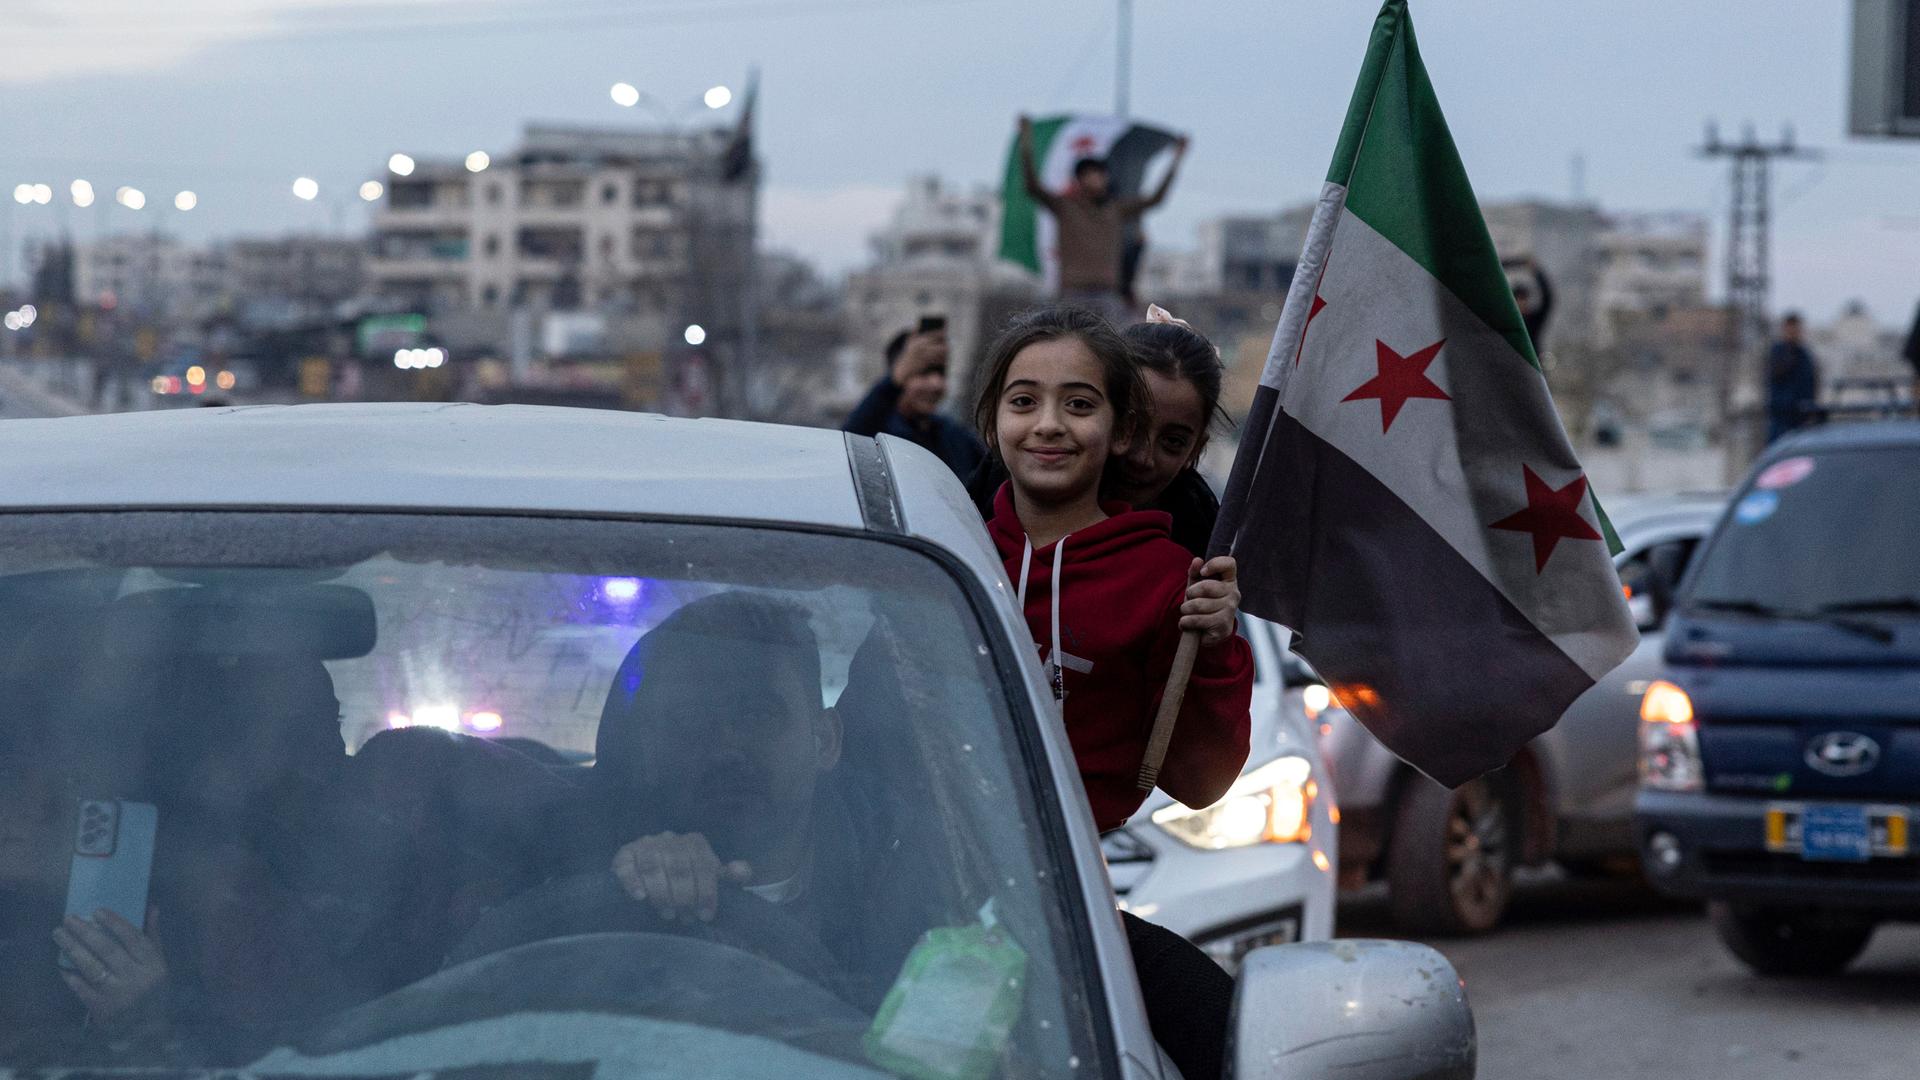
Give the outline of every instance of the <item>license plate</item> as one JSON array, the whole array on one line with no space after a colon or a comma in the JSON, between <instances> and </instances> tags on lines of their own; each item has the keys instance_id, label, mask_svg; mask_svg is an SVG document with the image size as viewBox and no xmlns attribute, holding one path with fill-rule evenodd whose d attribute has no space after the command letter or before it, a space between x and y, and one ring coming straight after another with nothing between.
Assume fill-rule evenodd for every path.
<instances>
[{"instance_id":1,"label":"license plate","mask_svg":"<svg viewBox=\"0 0 1920 1080\"><path fill-rule=\"evenodd\" d=\"M1808 861L1864 862L1875 856L1900 857L1908 854L1908 820L1904 808L1855 804L1812 803L1804 804L1772 804L1766 813L1767 850L1795 854Z\"/></svg>"}]
</instances>

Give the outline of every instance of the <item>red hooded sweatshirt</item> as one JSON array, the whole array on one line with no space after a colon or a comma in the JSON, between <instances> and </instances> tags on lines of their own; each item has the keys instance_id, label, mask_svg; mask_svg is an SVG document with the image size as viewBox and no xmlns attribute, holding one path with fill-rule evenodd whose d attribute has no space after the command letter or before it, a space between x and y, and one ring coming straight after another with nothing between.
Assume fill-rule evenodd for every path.
<instances>
[{"instance_id":1,"label":"red hooded sweatshirt","mask_svg":"<svg viewBox=\"0 0 1920 1080\"><path fill-rule=\"evenodd\" d=\"M1044 548L1032 549L1013 506L1010 485L1001 486L988 527L1010 579L1024 598L1023 612L1052 679L1057 669L1067 731L1100 832L1118 828L1145 800L1135 782L1180 638L1179 610L1185 599L1191 554L1170 539L1171 517L1163 512L1131 510L1124 502L1103 505L1108 517ZM1249 644L1239 636L1199 651L1176 729L1159 777L1159 786L1177 799L1201 805L1236 779L1248 758L1254 665ZM1057 647L1060 664L1050 662Z\"/></svg>"}]
</instances>

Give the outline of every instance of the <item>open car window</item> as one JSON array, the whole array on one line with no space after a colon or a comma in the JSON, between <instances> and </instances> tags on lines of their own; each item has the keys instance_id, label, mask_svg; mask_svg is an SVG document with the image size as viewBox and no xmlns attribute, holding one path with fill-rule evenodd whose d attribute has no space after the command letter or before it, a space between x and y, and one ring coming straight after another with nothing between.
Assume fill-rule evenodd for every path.
<instances>
[{"instance_id":1,"label":"open car window","mask_svg":"<svg viewBox=\"0 0 1920 1080\"><path fill-rule=\"evenodd\" d=\"M0 680L13 707L0 725L2 785L0 1065L239 1066L411 1074L438 1069L685 1058L689 1071L859 1076L985 1052L1007 1076L1068 1075L1094 1051L1066 888L1056 875L992 648L960 588L936 562L906 548L836 534L679 524L418 515L157 513L12 515L0 523ZM51 936L71 899L130 904L127 954L163 957L164 974L140 1001L94 1017ZM661 845L666 884L638 898L613 870L616 854L639 840ZM689 877L691 836L704 844L723 873ZM152 818L149 866L138 866L142 814ZM128 962L117 981L153 974Z\"/></svg>"}]
</instances>

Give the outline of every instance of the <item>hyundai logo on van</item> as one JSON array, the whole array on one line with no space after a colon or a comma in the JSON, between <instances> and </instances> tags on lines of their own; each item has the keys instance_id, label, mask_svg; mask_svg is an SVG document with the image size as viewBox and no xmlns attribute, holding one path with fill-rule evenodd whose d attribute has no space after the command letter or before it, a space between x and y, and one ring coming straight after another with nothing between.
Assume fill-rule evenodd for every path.
<instances>
[{"instance_id":1,"label":"hyundai logo on van","mask_svg":"<svg viewBox=\"0 0 1920 1080\"><path fill-rule=\"evenodd\" d=\"M1828 776L1839 777L1851 777L1867 773L1876 767L1880 759L1880 746L1875 740L1863 734L1836 730L1819 736L1808 742L1804 758L1809 767Z\"/></svg>"}]
</instances>

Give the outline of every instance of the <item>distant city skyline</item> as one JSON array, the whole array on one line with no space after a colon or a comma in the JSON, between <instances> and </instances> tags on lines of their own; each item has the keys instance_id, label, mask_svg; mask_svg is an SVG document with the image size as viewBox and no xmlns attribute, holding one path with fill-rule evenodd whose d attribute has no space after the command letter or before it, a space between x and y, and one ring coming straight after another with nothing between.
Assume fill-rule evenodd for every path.
<instances>
[{"instance_id":1,"label":"distant city skyline","mask_svg":"<svg viewBox=\"0 0 1920 1080\"><path fill-rule=\"evenodd\" d=\"M887 220L911 176L932 173L959 187L996 186L1018 112L1103 111L1111 105L1114 6L1111 0L885 0L168 0L30 0L14 5L0 49L0 232L13 245L66 224L79 234L160 227L191 239L292 230L361 233L368 215L355 190L395 152L449 159L510 148L526 121L605 125L732 120L740 103L709 113L697 99L711 85L740 86L750 66L763 71L756 127L767 168L762 241L841 273L866 263L868 235ZM1489 0L1467 9L1415 2L1420 45L1478 194L1485 201L1571 197L1577 154L1585 197L1614 210L1688 209L1708 215L1716 261L1724 248L1725 166L1692 156L1709 118L1733 136L1750 120L1764 137L1791 123L1801 143L1829 150L1826 162L1777 169L1774 306L1826 320L1858 296L1883 323L1906 325L1920 296L1920 142L1871 144L1844 135L1850 6L1843 0L1769 0L1709 11L1639 0L1583 7ZM1225 214L1270 213L1312 197L1324 171L1377 4L1217 0L1199 14L1176 0L1136 0L1133 102L1136 115L1194 134L1194 150L1168 208L1148 221L1154 245L1189 248L1198 222ZM54 205L15 206L9 197L16 183L49 183ZM666 106L621 109L608 91L623 80ZM142 187L149 207L138 213L110 205L118 185ZM99 198L91 210L72 207L67 184L87 178ZM319 199L302 203L291 191L301 175L319 182ZM195 191L195 210L172 210L177 190Z\"/></svg>"}]
</instances>

